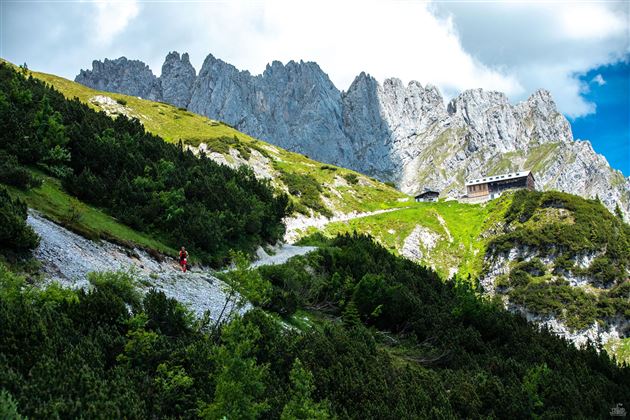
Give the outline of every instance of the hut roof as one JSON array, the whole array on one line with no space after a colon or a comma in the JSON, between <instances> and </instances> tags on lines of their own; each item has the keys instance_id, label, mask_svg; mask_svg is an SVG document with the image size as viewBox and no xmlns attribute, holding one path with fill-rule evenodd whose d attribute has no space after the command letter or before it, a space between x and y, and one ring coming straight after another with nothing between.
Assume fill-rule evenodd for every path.
<instances>
[{"instance_id":1,"label":"hut roof","mask_svg":"<svg viewBox=\"0 0 630 420\"><path fill-rule=\"evenodd\" d=\"M516 172L504 174L483 177L481 178L467 180L465 184L467 186L469 186L504 180L515 179L529 176L531 173L531 171L523 171L519 172Z\"/></svg>"}]
</instances>

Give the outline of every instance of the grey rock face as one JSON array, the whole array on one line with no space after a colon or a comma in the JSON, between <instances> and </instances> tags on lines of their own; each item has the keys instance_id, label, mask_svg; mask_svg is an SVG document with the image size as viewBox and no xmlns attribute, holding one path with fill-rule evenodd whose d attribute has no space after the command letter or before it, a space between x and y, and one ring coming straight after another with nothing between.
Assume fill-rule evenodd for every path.
<instances>
[{"instance_id":1,"label":"grey rock face","mask_svg":"<svg viewBox=\"0 0 630 420\"><path fill-rule=\"evenodd\" d=\"M76 76L75 81L95 89L126 94L152 100L160 100L162 99L160 82L152 72L148 66L142 62L137 60L129 60L123 57L113 60L105 59L103 62L94 60L92 64L92 70L83 70Z\"/></svg>"},{"instance_id":2,"label":"grey rock face","mask_svg":"<svg viewBox=\"0 0 630 420\"><path fill-rule=\"evenodd\" d=\"M242 72L230 65L209 55L204 62L194 86L193 93L188 109L192 111L224 121L253 136L265 139L276 139L272 143L289 150L301 152L324 161L337 162L346 152L345 138L339 123L341 112L340 93L317 64L291 61L286 66L275 60L260 76L251 76L249 72Z\"/></svg>"},{"instance_id":3,"label":"grey rock face","mask_svg":"<svg viewBox=\"0 0 630 420\"><path fill-rule=\"evenodd\" d=\"M369 75L361 73L346 92L340 92L315 62L270 63L261 75L254 76L210 55L206 58L196 78L186 54L169 53L160 78L156 79L144 64L124 59L95 61L91 71L82 71L75 80L93 88L133 94L150 99L158 98L214 119L222 120L242 131L289 150L302 153L320 161L344 166L387 181L394 181L403 192L414 193L426 187L441 190L443 196L456 197L464 193L464 181L468 178L526 169L534 171L538 189L556 189L591 198L598 196L611 211L618 204L626 216L630 214L630 179L610 167L603 156L596 154L588 141L574 140L569 122L559 113L549 92L541 90L535 92L525 101L512 106L503 93L478 89L465 91L445 105L439 91L433 86L411 81L406 87L399 79L386 79L382 85Z\"/></svg>"},{"instance_id":4,"label":"grey rock face","mask_svg":"<svg viewBox=\"0 0 630 420\"><path fill-rule=\"evenodd\" d=\"M167 56L162 68L162 73L160 79L162 90L162 100L178 107L187 107L191 99L193 86L196 79L196 72L189 60L189 56L186 52L180 57L178 52L170 52Z\"/></svg>"}]
</instances>

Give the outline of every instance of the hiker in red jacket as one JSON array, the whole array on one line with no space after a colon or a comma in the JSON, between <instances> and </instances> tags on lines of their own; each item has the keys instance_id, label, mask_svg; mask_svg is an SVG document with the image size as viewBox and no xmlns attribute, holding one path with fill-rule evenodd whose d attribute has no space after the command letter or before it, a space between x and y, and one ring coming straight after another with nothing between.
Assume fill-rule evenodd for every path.
<instances>
[{"instance_id":1,"label":"hiker in red jacket","mask_svg":"<svg viewBox=\"0 0 630 420\"><path fill-rule=\"evenodd\" d=\"M187 262L188 254L184 247L182 246L180 251L179 252L179 263L183 272L187 272Z\"/></svg>"}]
</instances>

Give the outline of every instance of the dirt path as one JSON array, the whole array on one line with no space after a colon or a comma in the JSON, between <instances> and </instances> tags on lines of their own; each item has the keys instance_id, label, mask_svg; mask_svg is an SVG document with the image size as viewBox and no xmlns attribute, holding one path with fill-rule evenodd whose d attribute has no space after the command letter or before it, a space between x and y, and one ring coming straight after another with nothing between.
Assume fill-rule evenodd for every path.
<instances>
[{"instance_id":1,"label":"dirt path","mask_svg":"<svg viewBox=\"0 0 630 420\"><path fill-rule=\"evenodd\" d=\"M131 271L139 281L137 288L144 293L153 288L163 291L168 297L174 298L186 305L199 316L208 310L213 320L221 311L225 301L225 283L215 277L214 272L208 269L194 268L186 273L181 273L173 260L161 262L155 260L143 250L136 249L130 250L106 241L91 241L64 228L46 219L35 212L30 212L27 222L41 238L40 244L33 254L42 264L42 269L46 279L45 284L56 282L63 286L76 289L91 287L87 277L88 273L96 271ZM265 265L282 264L292 257L313 251L316 247L299 247L291 245L285 245L277 248L274 254L259 253L260 259L251 265L257 267Z\"/></svg>"},{"instance_id":2,"label":"dirt path","mask_svg":"<svg viewBox=\"0 0 630 420\"><path fill-rule=\"evenodd\" d=\"M208 310L212 319L219 314L225 301L224 284L209 271L196 269L184 274L179 271L173 261L158 262L145 252L138 249L130 250L105 241L94 242L78 235L46 219L31 211L27 221L41 238L40 244L33 254L42 264L42 269L45 274L46 284L56 282L65 287L77 288L87 288L91 285L87 279L88 273L96 271L131 271L139 280L137 287L143 294L153 288L163 291L168 297L172 297L185 304L199 316Z\"/></svg>"},{"instance_id":3,"label":"dirt path","mask_svg":"<svg viewBox=\"0 0 630 420\"><path fill-rule=\"evenodd\" d=\"M258 255L260 258L251 264L254 268L267 265L274 265L283 264L291 258L300 255L304 255L317 249L317 247L309 246L298 246L286 244L274 249L274 253L270 255L260 249Z\"/></svg>"}]
</instances>

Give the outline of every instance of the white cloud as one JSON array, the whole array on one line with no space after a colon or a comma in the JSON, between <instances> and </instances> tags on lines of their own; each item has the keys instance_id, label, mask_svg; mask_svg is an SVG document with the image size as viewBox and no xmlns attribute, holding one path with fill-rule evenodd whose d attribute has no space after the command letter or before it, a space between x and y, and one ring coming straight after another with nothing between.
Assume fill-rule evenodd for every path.
<instances>
[{"instance_id":1,"label":"white cloud","mask_svg":"<svg viewBox=\"0 0 630 420\"><path fill-rule=\"evenodd\" d=\"M546 2L526 3L518 2L462 3L437 3L437 16L450 16L454 21L464 49L487 65L500 66L508 74L516 78L524 88L524 93L510 98L518 101L537 88L544 88L551 91L561 112L575 118L595 112L596 105L587 101L580 95L588 90L587 84L580 80L580 76L597 67L619 61L630 52L630 1L586 2L568 2Z\"/></svg>"},{"instance_id":2,"label":"white cloud","mask_svg":"<svg viewBox=\"0 0 630 420\"><path fill-rule=\"evenodd\" d=\"M561 9L559 14L560 26L560 32L565 34L567 37L578 40L603 39L616 35L623 34L626 29L626 25L624 25L623 14L617 14L612 10L598 3L593 3L575 4L565 3Z\"/></svg>"},{"instance_id":3,"label":"white cloud","mask_svg":"<svg viewBox=\"0 0 630 420\"><path fill-rule=\"evenodd\" d=\"M380 80L392 77L435 84L447 98L463 90L479 87L503 91L514 101L522 100L538 88L550 89L560 110L570 116L575 117L594 112L596 107L581 96L590 83L581 81L580 76L599 66L615 62L630 53L630 1L596 2L496 2L399 1L259 0L210 1L196 0L177 2L138 0L43 4L11 2L1 29L5 38L7 58L72 78L94 59L115 58L122 55L146 61L158 75L167 51L189 52L197 71L208 53L255 74L260 73L271 60L315 60L340 89L347 89L356 75L365 70Z\"/></svg>"},{"instance_id":4,"label":"white cloud","mask_svg":"<svg viewBox=\"0 0 630 420\"><path fill-rule=\"evenodd\" d=\"M605 80L601 74L597 74L596 76L592 78L591 83L595 83L600 86L602 86L606 84L606 82Z\"/></svg>"},{"instance_id":5,"label":"white cloud","mask_svg":"<svg viewBox=\"0 0 630 420\"><path fill-rule=\"evenodd\" d=\"M178 33L195 31L187 43L178 41L178 47L190 52L193 62L198 70L206 54L210 53L240 68L256 73L262 72L269 61L278 60L285 62L292 60L316 61L340 90L346 90L360 71L366 71L381 81L388 77L398 77L405 81L415 80L436 85L447 95L469 88L482 87L504 91L509 94L520 94L523 89L517 79L496 67L486 65L463 50L450 18L438 19L431 12L427 4L422 2L368 1L321 2L273 1L261 3L255 2L206 3L178 11L184 23L176 23L169 30ZM163 56L153 59L152 68L158 72ZM163 52L176 47L169 45ZM179 21L171 16L171 22Z\"/></svg>"},{"instance_id":6,"label":"white cloud","mask_svg":"<svg viewBox=\"0 0 630 420\"><path fill-rule=\"evenodd\" d=\"M571 3L475 2L365 1L321 2L272 0L263 2L204 3L181 12L181 26L172 29L176 32L194 31L194 36L180 48L189 50L197 69L208 52L241 68L260 74L269 61L276 59L284 62L301 59L315 61L326 71L339 89L346 89L358 73L365 71L380 79L397 76L405 81L416 80L437 85L447 98L463 90L479 87L502 91L515 101L523 99L540 87L551 91L561 111L573 117L595 112L595 106L580 96L586 86L578 77L592 68L618 60L628 49L628 3ZM154 59L157 66L161 65L163 54Z\"/></svg>"},{"instance_id":7,"label":"white cloud","mask_svg":"<svg viewBox=\"0 0 630 420\"><path fill-rule=\"evenodd\" d=\"M102 0L93 2L96 10L95 25L97 43L103 45L109 45L117 35L125 29L131 20L137 16L139 12L138 4L136 0Z\"/></svg>"}]
</instances>

